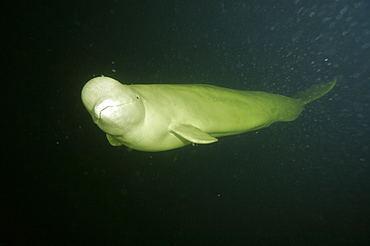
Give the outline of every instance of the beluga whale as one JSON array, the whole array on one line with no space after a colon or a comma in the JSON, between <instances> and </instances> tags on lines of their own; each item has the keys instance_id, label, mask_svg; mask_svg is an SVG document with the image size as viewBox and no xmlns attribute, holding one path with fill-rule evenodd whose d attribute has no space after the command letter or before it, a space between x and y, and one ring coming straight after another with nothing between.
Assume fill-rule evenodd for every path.
<instances>
[{"instance_id":1,"label":"beluga whale","mask_svg":"<svg viewBox=\"0 0 370 246\"><path fill-rule=\"evenodd\" d=\"M101 76L92 79L85 84L81 93L82 101L86 109L91 116L94 123L105 133L110 144L114 146L120 146L124 145L135 150L153 152L171 150L191 144L209 144L218 141L217 137L239 134L267 127L276 122L286 122L295 120L301 113L305 105L323 96L331 90L336 84L336 78L329 82L314 85L306 90L298 93L290 97L258 91L246 91L224 88L206 84L137 84L131 85L123 84L113 78Z\"/></svg>"}]
</instances>

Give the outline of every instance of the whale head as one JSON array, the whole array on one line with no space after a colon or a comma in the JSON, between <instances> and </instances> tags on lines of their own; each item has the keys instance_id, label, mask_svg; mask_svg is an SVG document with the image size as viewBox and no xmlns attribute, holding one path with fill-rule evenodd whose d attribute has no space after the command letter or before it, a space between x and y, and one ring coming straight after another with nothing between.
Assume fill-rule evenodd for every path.
<instances>
[{"instance_id":1,"label":"whale head","mask_svg":"<svg viewBox=\"0 0 370 246\"><path fill-rule=\"evenodd\" d=\"M85 107L90 114L95 124L97 124L100 129L111 135L118 135L122 136L132 128L143 122L145 115L145 108L141 96L127 85L122 84L116 80L108 77L96 77L87 82L83 88L81 94L82 101Z\"/></svg>"}]
</instances>

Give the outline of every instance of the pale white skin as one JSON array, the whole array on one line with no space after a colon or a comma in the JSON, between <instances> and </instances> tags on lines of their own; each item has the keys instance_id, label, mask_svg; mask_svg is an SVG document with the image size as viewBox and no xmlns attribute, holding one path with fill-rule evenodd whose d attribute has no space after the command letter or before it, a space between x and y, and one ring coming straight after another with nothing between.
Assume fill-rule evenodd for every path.
<instances>
[{"instance_id":1,"label":"pale white skin","mask_svg":"<svg viewBox=\"0 0 370 246\"><path fill-rule=\"evenodd\" d=\"M125 85L111 78L105 77L98 77L89 81L84 87L81 94L84 105L98 127L113 138L108 137L113 145L125 145L133 149L144 151L163 151L178 148L193 143L209 143L217 141L216 137L232 135L255 130L266 127L277 121L291 121L297 118L303 109L305 103L298 99L263 92L234 90L208 85L195 84L179 85L162 84L148 85ZM207 135L198 138L197 132Z\"/></svg>"}]
</instances>

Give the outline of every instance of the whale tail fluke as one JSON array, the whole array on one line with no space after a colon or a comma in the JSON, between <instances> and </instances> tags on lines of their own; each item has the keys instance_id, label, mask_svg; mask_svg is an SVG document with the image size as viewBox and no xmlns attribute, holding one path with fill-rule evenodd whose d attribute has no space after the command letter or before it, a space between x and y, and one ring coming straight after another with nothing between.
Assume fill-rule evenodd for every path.
<instances>
[{"instance_id":1,"label":"whale tail fluke","mask_svg":"<svg viewBox=\"0 0 370 246\"><path fill-rule=\"evenodd\" d=\"M334 78L332 81L325 83L315 85L309 88L304 91L299 92L292 96L292 97L297 99L301 101L302 103L307 104L317 99L318 99L328 93L335 85L337 81L337 78Z\"/></svg>"}]
</instances>

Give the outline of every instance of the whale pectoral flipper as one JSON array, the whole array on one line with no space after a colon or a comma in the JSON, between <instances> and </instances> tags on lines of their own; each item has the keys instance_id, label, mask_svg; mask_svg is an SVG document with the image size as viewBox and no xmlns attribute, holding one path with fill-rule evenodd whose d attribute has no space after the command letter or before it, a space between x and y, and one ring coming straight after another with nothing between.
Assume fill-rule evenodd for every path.
<instances>
[{"instance_id":1,"label":"whale pectoral flipper","mask_svg":"<svg viewBox=\"0 0 370 246\"><path fill-rule=\"evenodd\" d=\"M191 125L180 124L175 126L169 131L187 140L192 143L203 144L207 144L212 143L218 141L218 139L211 136L207 133L203 131L198 128Z\"/></svg>"},{"instance_id":2,"label":"whale pectoral flipper","mask_svg":"<svg viewBox=\"0 0 370 246\"><path fill-rule=\"evenodd\" d=\"M122 146L123 144L115 139L114 137L108 134L106 134L107 139L109 143L113 146Z\"/></svg>"}]
</instances>

